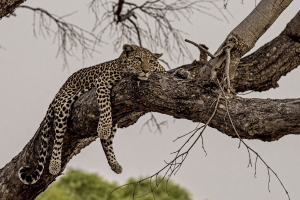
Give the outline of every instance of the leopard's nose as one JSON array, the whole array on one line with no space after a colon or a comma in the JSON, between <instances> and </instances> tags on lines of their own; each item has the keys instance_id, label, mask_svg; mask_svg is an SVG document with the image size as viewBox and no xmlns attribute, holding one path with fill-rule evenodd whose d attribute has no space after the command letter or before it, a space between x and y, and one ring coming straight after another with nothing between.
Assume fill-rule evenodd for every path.
<instances>
[{"instance_id":1,"label":"leopard's nose","mask_svg":"<svg viewBox=\"0 0 300 200\"><path fill-rule=\"evenodd\" d=\"M141 70L145 73L147 73L151 70L147 69L143 69Z\"/></svg>"}]
</instances>

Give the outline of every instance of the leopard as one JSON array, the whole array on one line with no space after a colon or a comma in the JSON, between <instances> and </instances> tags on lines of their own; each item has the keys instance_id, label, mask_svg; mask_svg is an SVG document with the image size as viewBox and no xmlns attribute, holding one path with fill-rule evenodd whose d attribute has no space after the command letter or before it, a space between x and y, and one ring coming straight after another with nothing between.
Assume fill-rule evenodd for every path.
<instances>
[{"instance_id":1,"label":"leopard","mask_svg":"<svg viewBox=\"0 0 300 200\"><path fill-rule=\"evenodd\" d=\"M125 77L131 74L135 74L139 80L147 80L150 74L154 72L166 73L165 68L157 61L163 54L152 53L150 50L133 44L124 44L122 48L122 54L116 59L93 66L81 69L71 75L60 89L49 106L46 114L41 125L41 145L37 165L33 172L33 167L25 166L21 167L18 172L19 179L26 185L35 184L40 178L43 173L45 167L47 152L49 144L50 130L53 126L55 135L49 167L50 174L55 175L61 173L61 164L63 140L67 127L67 122L70 115L72 104L83 94L93 88L97 89L96 90L97 103L99 107L100 115L97 130L98 137L99 137L108 163L112 170L118 174L122 173L122 167L118 162L115 155L113 147L113 140L118 126L117 123L113 124L111 108L111 90L113 86Z\"/></svg>"}]
</instances>

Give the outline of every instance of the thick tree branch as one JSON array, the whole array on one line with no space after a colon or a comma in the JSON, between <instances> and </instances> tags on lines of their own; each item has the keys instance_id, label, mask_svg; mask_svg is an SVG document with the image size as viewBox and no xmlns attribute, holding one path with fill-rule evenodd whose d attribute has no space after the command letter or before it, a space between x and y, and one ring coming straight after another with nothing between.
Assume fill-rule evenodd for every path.
<instances>
[{"instance_id":1,"label":"thick tree branch","mask_svg":"<svg viewBox=\"0 0 300 200\"><path fill-rule=\"evenodd\" d=\"M236 28L232 30L228 37L233 36L237 37L239 43L239 47L244 47L239 49L240 57L252 49L257 41L268 29L288 6L293 0L262 0L257 6Z\"/></svg>"},{"instance_id":2,"label":"thick tree branch","mask_svg":"<svg viewBox=\"0 0 300 200\"><path fill-rule=\"evenodd\" d=\"M274 39L268 43L264 45L256 51L248 56L242 58L235 75L235 78L232 82L237 92L242 92L250 90L257 91L265 91L274 88L278 87L278 83L277 83L280 78L300 65L300 10L296 15L288 24L281 34Z\"/></svg>"},{"instance_id":3,"label":"thick tree branch","mask_svg":"<svg viewBox=\"0 0 300 200\"><path fill-rule=\"evenodd\" d=\"M193 80L178 79L170 73L167 75L153 75L150 80L138 83L129 81L124 81L115 88L118 92L114 98L114 109L119 111L114 114L121 115L123 109L135 111L158 112L180 118L188 119L192 121L205 123L211 115L212 109L219 93L216 87L196 86ZM247 139L257 139L265 141L272 141L277 140L285 135L292 134L298 134L300 131L299 121L300 103L299 99L276 100L264 99L244 99L240 97L228 95L229 107L229 111L240 136ZM221 98L219 107L215 116L211 121L210 126L232 137L236 137L226 114L224 99Z\"/></svg>"},{"instance_id":4,"label":"thick tree branch","mask_svg":"<svg viewBox=\"0 0 300 200\"><path fill-rule=\"evenodd\" d=\"M274 22L282 12L293 0L262 0L257 6L227 37L223 43L219 48L217 52L225 52L226 48L230 48L230 77L225 76L228 79L233 79L237 68L240 62L241 57L251 50L257 41ZM219 56L210 60L200 71L198 78L199 82L207 82L208 85L214 79L223 77L226 57L224 53ZM230 85L227 86L230 88Z\"/></svg>"},{"instance_id":5,"label":"thick tree branch","mask_svg":"<svg viewBox=\"0 0 300 200\"><path fill-rule=\"evenodd\" d=\"M180 79L171 73L165 74L152 74L147 81L141 81L135 80L131 77L124 79L112 89L113 116L114 122L118 122L120 127L126 127L135 123L138 118L147 112L158 112L171 115L177 118L184 118L197 122L201 122L205 123L210 117L216 102L218 96L218 92L217 88L198 85L197 87L194 80L184 79ZM300 108L300 99L275 100L265 99L245 99L234 96L228 96L229 108L229 112L239 134L242 138L251 139L257 139L265 141L275 141L287 134L300 134L300 120L299 116ZM41 133L39 129L36 134L25 147L22 152L18 155L0 171L0 195L1 199L12 199L16 200L21 199L32 199L45 189L57 177L52 175L48 171L48 163L51 155L52 143L50 143L48 155L44 173L38 183L34 185L25 185L18 179L17 172L20 167L26 165L35 166L40 146ZM95 91L91 90L80 97L73 106L71 116L68 125L68 129L64 139L62 165L63 170L71 158L97 138L97 125L99 117L98 104L97 106ZM210 126L232 137L236 137L229 120L226 111L224 99L220 98L220 103L214 117L211 121ZM50 142L54 140L54 133L52 129Z\"/></svg>"}]
</instances>

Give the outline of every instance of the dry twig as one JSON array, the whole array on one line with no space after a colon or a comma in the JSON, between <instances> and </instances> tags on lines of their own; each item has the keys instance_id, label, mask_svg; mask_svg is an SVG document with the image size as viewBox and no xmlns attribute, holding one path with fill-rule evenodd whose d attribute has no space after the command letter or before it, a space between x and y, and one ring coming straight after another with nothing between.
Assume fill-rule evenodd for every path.
<instances>
[{"instance_id":1,"label":"dry twig","mask_svg":"<svg viewBox=\"0 0 300 200\"><path fill-rule=\"evenodd\" d=\"M34 23L33 21L34 34L37 38L36 29L37 25L39 29L39 34L44 37L54 35L54 42L57 41L58 45L58 49L57 56L60 55L62 56L64 63L64 67L68 67L68 62L67 60L69 56L76 57L76 53L74 51L79 47L81 48L82 56L83 61L86 55L91 55L95 50L95 46L100 46L101 42L96 35L73 24L64 21L64 18L75 13L73 13L60 17L56 16L41 8L33 8L29 6L22 5L18 8L25 8L34 11ZM54 30L51 21L55 23L56 27ZM38 15L38 23L36 26L36 15Z\"/></svg>"},{"instance_id":2,"label":"dry twig","mask_svg":"<svg viewBox=\"0 0 300 200\"><path fill-rule=\"evenodd\" d=\"M107 199L109 199L111 194L116 190L125 186L134 184L135 188L133 192L133 199L138 198L140 197L135 197L135 192L137 185L144 181L149 180L151 184L151 179L155 176L156 180L160 173L165 172L161 180L160 181L156 181L156 187L152 187L152 185L150 185L151 189L149 193L143 195L146 195L150 193L155 194L153 193L155 189L161 182L163 180L167 177L167 183L172 175L175 175L181 167L191 149L192 149L202 135L206 128L213 118L217 110L219 101L221 95L219 95L217 101L215 102L215 106L213 112L208 120L205 125L201 126L202 127L197 127L192 131L174 140L175 141L189 134L191 134L190 136L178 150L172 153L172 154L176 154L174 158L169 162L165 161L166 165L164 167L154 174L141 180L123 185L112 190ZM187 150L183 152L184 147L187 145L196 134L198 132L198 136L193 140L191 145L187 148Z\"/></svg>"},{"instance_id":3,"label":"dry twig","mask_svg":"<svg viewBox=\"0 0 300 200\"><path fill-rule=\"evenodd\" d=\"M290 197L287 190L281 180L275 172L258 153L246 144L240 136L237 131L230 115L228 107L228 101L226 97L225 93L219 81L217 81L222 94L224 94L223 95L225 102L226 111L233 129L235 133L238 137L240 141L240 143L244 144L244 145L247 149L249 157L249 160L248 167L251 166L252 168L252 163L250 151L256 155L255 166L255 171L254 175L256 178L257 160L259 159L262 161L267 168L268 174L268 189L270 193L270 187L269 189L270 181L270 171L273 173L281 185L287 195L288 199L290 200Z\"/></svg>"},{"instance_id":4,"label":"dry twig","mask_svg":"<svg viewBox=\"0 0 300 200\"><path fill-rule=\"evenodd\" d=\"M197 47L198 47L199 50L204 52L208 55L213 58L217 57L216 56L212 54L206 49L202 46L194 42L187 39L185 39L185 41L192 44Z\"/></svg>"},{"instance_id":5,"label":"dry twig","mask_svg":"<svg viewBox=\"0 0 300 200\"><path fill-rule=\"evenodd\" d=\"M150 115L150 119L147 120L143 125L140 132L142 132L143 129L146 125L151 133L152 132L151 127L151 126L156 127L156 130L154 132L155 134L158 130L159 133L162 133L162 127L164 126L168 126L168 125L167 121L157 122L157 120L153 113L150 113L151 117Z\"/></svg>"},{"instance_id":6,"label":"dry twig","mask_svg":"<svg viewBox=\"0 0 300 200\"><path fill-rule=\"evenodd\" d=\"M137 43L141 46L145 46L155 51L157 47L163 48L168 53L171 58L177 58L179 59L187 56L191 57L191 54L183 41L182 34L186 34L174 26L173 22L184 18L190 24L190 17L194 12L198 12L206 14L216 18L216 17L205 11L209 8L203 5L205 3L212 3L205 0L180 0L168 2L161 0L147 0L138 4L123 0L120 0L116 2L105 0L92 0L89 7L94 14L96 19L94 29L98 29L100 26L99 38L102 38L107 31L109 31L111 37L117 37L114 41L115 50L119 49L123 43ZM100 14L100 7L104 8L106 12Z\"/></svg>"}]
</instances>

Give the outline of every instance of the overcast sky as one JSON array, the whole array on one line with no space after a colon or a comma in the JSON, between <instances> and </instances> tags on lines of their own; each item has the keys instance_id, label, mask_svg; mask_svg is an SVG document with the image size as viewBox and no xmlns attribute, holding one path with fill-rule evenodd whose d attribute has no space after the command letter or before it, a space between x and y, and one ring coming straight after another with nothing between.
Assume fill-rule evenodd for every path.
<instances>
[{"instance_id":1,"label":"overcast sky","mask_svg":"<svg viewBox=\"0 0 300 200\"><path fill-rule=\"evenodd\" d=\"M33 32L33 12L26 9L16 9L16 17L3 18L0 23L0 45L6 49L0 49L0 142L0 169L21 151L34 134L46 113L48 106L59 89L70 75L81 68L90 66L110 60L118 57L121 51L114 52L111 38L105 38L107 43L98 49L101 53L88 58L83 62L75 58L69 58L69 68L63 71L63 62L60 57L56 57L57 49L57 43L53 42L53 37L47 38L39 35L35 38ZM268 190L268 176L267 169L260 161L257 166L257 178L254 177L254 167L247 168L248 162L248 154L245 147L238 148L240 141L231 138L213 129L208 128L204 134L204 143L208 156L205 155L200 142L193 148L179 172L171 178L188 189L200 199L200 196L213 200L251 200L255 199L272 200L277 200L287 199L284 191L275 176L271 173L270 194ZM172 141L179 136L192 130L197 124L184 120L174 119L170 116L154 114L160 122L166 120L168 124L161 134L152 132L145 128L141 131L142 125L149 119L149 115L144 116L133 126L123 129L119 129L115 138L114 145L117 158L123 167L123 173L118 175L111 171L105 157L99 140L94 142L71 160L68 166L99 174L109 180L123 182L129 178L150 175L161 169L164 165L164 160L172 160L170 153L176 150L183 144L184 140ZM224 20L219 20L204 14L196 13L191 17L192 25L183 20L175 24L190 35L183 36L193 41L206 44L213 53L223 41L229 32L245 18L254 9L254 0L244 0L242 5L240 1L229 1L228 12L223 10L229 21L229 24L214 7L207 3L202 4L212 9L206 11ZM246 141L246 143L258 152L279 176L287 189L292 200L300 199L300 155L300 136L288 135L276 142ZM78 11L75 15L65 19L89 30L93 27L94 21L93 13L88 14L87 1L67 0L62 1L54 0L50 1L30 0L25 4L35 7L41 7L59 16ZM298 68L279 80L280 88L261 93L253 93L244 97L253 98L299 98L300 92L298 88L300 72ZM284 12L270 29L256 44L255 49L272 39L282 31L287 23L298 11L300 7L300 0L295 0ZM199 54L197 49L193 45L188 45L196 60ZM170 62L172 67L178 67L183 62ZM184 63L190 63L192 60L186 59ZM222 0L217 5L222 7ZM168 60L166 53L163 58ZM252 155L253 163L256 157Z\"/></svg>"}]
</instances>

